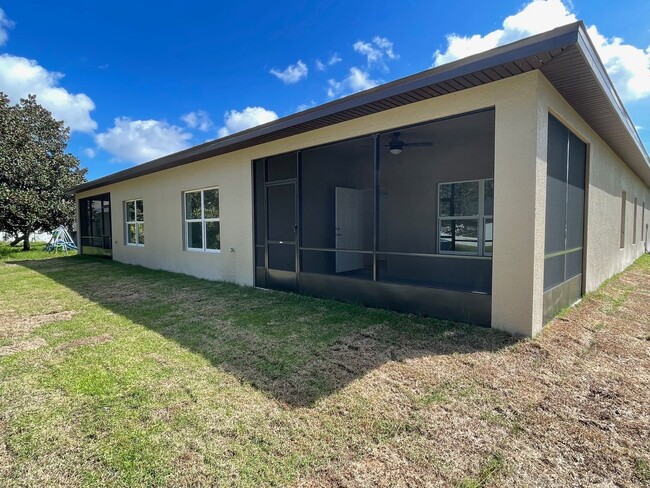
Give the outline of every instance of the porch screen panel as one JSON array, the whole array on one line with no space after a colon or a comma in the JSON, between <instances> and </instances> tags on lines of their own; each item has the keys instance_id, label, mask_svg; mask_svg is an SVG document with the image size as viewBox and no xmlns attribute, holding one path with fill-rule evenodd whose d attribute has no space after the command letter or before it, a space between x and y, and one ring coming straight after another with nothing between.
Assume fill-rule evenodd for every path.
<instances>
[{"instance_id":1,"label":"porch screen panel","mask_svg":"<svg viewBox=\"0 0 650 488\"><path fill-rule=\"evenodd\" d=\"M586 144L580 140L573 134L569 132L569 156L567 198L567 221L566 226L567 230L566 247L567 257L566 261L565 280L578 275L582 272L584 229L584 208L586 160Z\"/></svg>"},{"instance_id":2,"label":"porch screen panel","mask_svg":"<svg viewBox=\"0 0 650 488\"><path fill-rule=\"evenodd\" d=\"M492 275L492 263L491 259L451 258L443 256L437 256L389 255L378 253L378 277L380 281L427 286L465 291L469 290L484 293L489 293L491 289Z\"/></svg>"},{"instance_id":3,"label":"porch screen panel","mask_svg":"<svg viewBox=\"0 0 650 488\"><path fill-rule=\"evenodd\" d=\"M79 238L82 249L82 253L93 254L109 255L112 248L111 219L110 194L107 193L79 200L79 209L80 221Z\"/></svg>"},{"instance_id":4,"label":"porch screen panel","mask_svg":"<svg viewBox=\"0 0 650 488\"><path fill-rule=\"evenodd\" d=\"M494 162L494 110L487 110L402 129L397 129L381 134L379 142L379 183L377 272L378 280L383 281L489 293L491 289L491 251ZM490 181L486 194L483 181Z\"/></svg>"},{"instance_id":5,"label":"porch screen panel","mask_svg":"<svg viewBox=\"0 0 650 488\"><path fill-rule=\"evenodd\" d=\"M544 278L545 290L565 281L565 272L564 255L566 240L567 185L568 151L568 129L553 117L549 117L548 130L546 201L545 250L546 260Z\"/></svg>"},{"instance_id":6,"label":"porch screen panel","mask_svg":"<svg viewBox=\"0 0 650 488\"><path fill-rule=\"evenodd\" d=\"M287 180L296 178L297 162L297 157L295 152L281 155L268 158L267 171L267 182L271 182L283 180Z\"/></svg>"},{"instance_id":7,"label":"porch screen panel","mask_svg":"<svg viewBox=\"0 0 650 488\"><path fill-rule=\"evenodd\" d=\"M264 160L260 159L253 162L254 195L255 245L255 266L260 269L256 271L256 286L265 286L265 275L263 271L265 267L266 219L264 193L265 189L264 182Z\"/></svg>"},{"instance_id":8,"label":"porch screen panel","mask_svg":"<svg viewBox=\"0 0 650 488\"><path fill-rule=\"evenodd\" d=\"M101 246L105 249L112 249L111 234L111 211L110 200L107 194L102 200L102 222L103 238Z\"/></svg>"},{"instance_id":9,"label":"porch screen panel","mask_svg":"<svg viewBox=\"0 0 650 488\"><path fill-rule=\"evenodd\" d=\"M548 129L545 247L544 288L547 291L581 274L583 269L584 213L587 146L558 120L549 113Z\"/></svg>"},{"instance_id":10,"label":"porch screen panel","mask_svg":"<svg viewBox=\"0 0 650 488\"><path fill-rule=\"evenodd\" d=\"M259 286L296 291L317 296L334 297L371 305L442 316L484 324L490 324L490 299L483 296L491 293L493 236L494 225L499 225L494 209L495 110L485 109L412 126L394 129L253 161L255 237L255 283ZM295 187L295 219L288 217L289 193ZM440 188L451 189L450 197L441 197ZM294 228L297 249L292 248ZM449 211L438 211L448 203Z\"/></svg>"},{"instance_id":11,"label":"porch screen panel","mask_svg":"<svg viewBox=\"0 0 650 488\"><path fill-rule=\"evenodd\" d=\"M371 136L301 151L301 257L301 271L366 279L372 278L372 261L374 218L374 140Z\"/></svg>"},{"instance_id":12,"label":"porch screen panel","mask_svg":"<svg viewBox=\"0 0 650 488\"><path fill-rule=\"evenodd\" d=\"M294 202L295 190L293 185L268 186L267 193L267 197L268 207L273 209L273 211L269 211L267 216L269 220L268 231L268 237L269 241L295 241L295 218L291 218L295 213L295 204Z\"/></svg>"}]
</instances>

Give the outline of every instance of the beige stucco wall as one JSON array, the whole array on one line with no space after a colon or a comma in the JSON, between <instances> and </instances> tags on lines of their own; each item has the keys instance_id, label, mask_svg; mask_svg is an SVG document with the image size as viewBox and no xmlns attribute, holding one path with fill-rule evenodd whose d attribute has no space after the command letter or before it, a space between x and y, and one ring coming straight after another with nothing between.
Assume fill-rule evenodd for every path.
<instances>
[{"instance_id":1,"label":"beige stucco wall","mask_svg":"<svg viewBox=\"0 0 650 488\"><path fill-rule=\"evenodd\" d=\"M79 194L79 198L110 191L112 207L113 258L118 261L193 275L204 278L253 285L254 268L253 259L251 161L263 157L488 107L495 107L495 211L492 304L492 325L516 334L533 335L542 327L544 199L545 192L546 120L542 106L552 104L556 112L563 112L581 128L586 125L577 118L537 71L508 79L331 126L314 131L174 168ZM217 186L220 190L222 252L218 254L187 251L183 247L182 191ZM145 208L145 248L125 246L123 201L142 197ZM610 218L609 205L613 205L616 216L621 209L612 202L618 193L604 170L612 155L603 147L592 172L604 194L595 200L594 213L604 207L603 214ZM625 251L615 265L608 264L605 270L598 268L603 259L595 260L590 250L588 262L589 289L637 255L641 247L638 243L635 250ZM597 240L605 232L598 223L591 223L590 236ZM621 166L620 173L631 182L635 179ZM582 131L594 139L587 126ZM634 198L631 185L627 194Z\"/></svg>"},{"instance_id":2,"label":"beige stucco wall","mask_svg":"<svg viewBox=\"0 0 650 488\"><path fill-rule=\"evenodd\" d=\"M593 291L605 280L624 269L643 253L645 242L641 242L642 205L645 201L645 222L648 223L650 216L650 189L612 150L586 123L561 96L544 76L539 74L539 144L540 160L545 166L546 152L547 116L549 111L588 144L587 195L587 216L584 288L586 292ZM625 247L620 248L622 190L627 192L625 231ZM634 198L638 198L636 244L633 243L634 213Z\"/></svg>"},{"instance_id":3,"label":"beige stucco wall","mask_svg":"<svg viewBox=\"0 0 650 488\"><path fill-rule=\"evenodd\" d=\"M520 84L510 88L508 93L503 96L496 111L495 142L495 187L494 210L495 225L494 234L492 316L492 327L502 329L514 334L529 336L541 326L542 299L539 284L543 277L543 239L539 240L540 230L543 234L543 222L536 210L539 203L537 190L540 170L536 162L538 124L536 94L538 80L535 72L513 78L520 80ZM540 252L542 261L540 269Z\"/></svg>"},{"instance_id":4,"label":"beige stucco wall","mask_svg":"<svg viewBox=\"0 0 650 488\"><path fill-rule=\"evenodd\" d=\"M79 194L76 198L80 198L110 191L113 246L113 259L121 262L188 274L203 278L246 284L251 284L250 274L252 269L252 217L250 160L244 164L240 159L229 158L218 161L211 159L130 180ZM184 250L182 191L219 186L221 239L222 252L218 253L208 253ZM143 199L145 222L145 247L126 246L125 241L124 200Z\"/></svg>"}]
</instances>

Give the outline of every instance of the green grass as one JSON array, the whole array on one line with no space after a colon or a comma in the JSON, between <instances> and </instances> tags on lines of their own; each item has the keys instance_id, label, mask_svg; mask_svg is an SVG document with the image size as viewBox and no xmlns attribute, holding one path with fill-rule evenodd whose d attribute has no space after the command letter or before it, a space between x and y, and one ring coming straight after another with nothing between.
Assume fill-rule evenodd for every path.
<instances>
[{"instance_id":1,"label":"green grass","mask_svg":"<svg viewBox=\"0 0 650 488\"><path fill-rule=\"evenodd\" d=\"M507 472L503 453L509 442L503 435L523 436L501 412L528 396L493 385L496 364L507 365L520 360L515 339L495 330L335 302L215 282L83 256L53 258L38 248L26 254L0 247L4 263L0 263L0 486L285 486L310 477L345 485L336 475L343 468L367 466L370 473L394 463L393 475L406 479L412 470L464 486L486 486ZM484 463L474 464L469 453L449 460L436 450L448 441L457 448L453 427L470 419L473 427L466 448L473 453L473 437L482 435L488 449ZM533 432L523 415L516 420ZM644 467L637 463L636 472L645 477Z\"/></svg>"},{"instance_id":2,"label":"green grass","mask_svg":"<svg viewBox=\"0 0 650 488\"><path fill-rule=\"evenodd\" d=\"M375 414L373 406L343 392L349 384L390 360L387 351L413 343L425 348L416 354L426 354L435 337L469 338L462 347L499 349L513 342L507 335L470 326L283 293L269 292L79 256L42 260L16 260L44 256L38 247L29 253L6 253L0 286L0 308L8 312L0 332L1 347L18 347L17 352L0 356L0 423L0 438L7 445L5 480L29 479L38 484L53 485L66 482L91 486L147 486L225 483L246 486L285 484L336 458L342 445L350 456L358 455L374 443L384 443L421 425L418 413L399 419ZM374 350L361 361L356 359L355 340L372 340ZM34 339L43 342L36 350L19 349ZM341 422L339 407L351 412L352 418ZM337 408L327 404L336 397Z\"/></svg>"},{"instance_id":3,"label":"green grass","mask_svg":"<svg viewBox=\"0 0 650 488\"><path fill-rule=\"evenodd\" d=\"M32 242L30 251L23 251L22 247L22 243L14 247L5 242L0 242L0 262L11 260L11 261L40 259L50 258L54 256L63 256L65 253L59 250L58 253L45 251L46 243L42 242ZM77 255L76 251L69 251L67 255Z\"/></svg>"},{"instance_id":4,"label":"green grass","mask_svg":"<svg viewBox=\"0 0 650 488\"><path fill-rule=\"evenodd\" d=\"M496 453L490 455L476 478L468 478L459 483L459 488L482 488L488 485L498 473L505 469L505 462L503 457L500 453Z\"/></svg>"},{"instance_id":5,"label":"green grass","mask_svg":"<svg viewBox=\"0 0 650 488\"><path fill-rule=\"evenodd\" d=\"M638 479L643 482L650 482L650 464L645 459L641 458L637 458L635 461L635 469Z\"/></svg>"}]
</instances>

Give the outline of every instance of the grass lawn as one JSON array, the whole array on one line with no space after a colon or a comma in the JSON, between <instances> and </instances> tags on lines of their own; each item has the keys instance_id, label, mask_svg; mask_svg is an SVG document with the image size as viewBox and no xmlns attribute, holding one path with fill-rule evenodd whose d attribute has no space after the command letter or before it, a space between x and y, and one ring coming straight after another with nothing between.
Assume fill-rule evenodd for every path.
<instances>
[{"instance_id":1,"label":"grass lawn","mask_svg":"<svg viewBox=\"0 0 650 488\"><path fill-rule=\"evenodd\" d=\"M650 486L650 256L646 256L549 325L536 340L516 340L498 331L299 296L240 287L79 256L44 259L41 251L14 254L0 246L0 486L377 486Z\"/></svg>"},{"instance_id":2,"label":"grass lawn","mask_svg":"<svg viewBox=\"0 0 650 488\"><path fill-rule=\"evenodd\" d=\"M42 259L62 256L66 255L64 251L50 252L45 252L46 242L31 242L31 251L25 252L22 249L22 242L19 246L12 247L5 243L0 241L0 262L9 260L13 261L20 260L27 260ZM68 251L67 256L77 255L77 251Z\"/></svg>"}]
</instances>

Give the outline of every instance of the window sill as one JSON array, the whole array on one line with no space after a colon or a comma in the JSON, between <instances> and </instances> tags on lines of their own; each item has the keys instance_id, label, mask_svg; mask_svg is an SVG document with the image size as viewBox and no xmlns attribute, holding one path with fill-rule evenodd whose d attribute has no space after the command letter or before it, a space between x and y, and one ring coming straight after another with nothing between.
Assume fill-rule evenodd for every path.
<instances>
[{"instance_id":1,"label":"window sill","mask_svg":"<svg viewBox=\"0 0 650 488\"><path fill-rule=\"evenodd\" d=\"M215 254L219 254L223 251L219 250L207 250L195 248L187 248L184 250L188 252L199 253Z\"/></svg>"}]
</instances>

